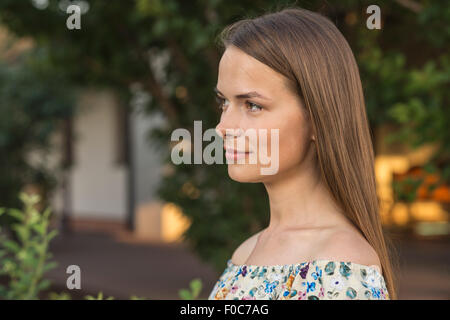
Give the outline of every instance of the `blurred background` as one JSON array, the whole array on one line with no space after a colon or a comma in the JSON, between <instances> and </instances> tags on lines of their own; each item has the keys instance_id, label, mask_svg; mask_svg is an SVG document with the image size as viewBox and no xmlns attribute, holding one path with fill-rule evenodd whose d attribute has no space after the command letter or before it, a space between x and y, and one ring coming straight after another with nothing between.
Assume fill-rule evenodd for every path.
<instances>
[{"instance_id":1,"label":"blurred background","mask_svg":"<svg viewBox=\"0 0 450 320\"><path fill-rule=\"evenodd\" d=\"M401 268L398 285L400 299L450 299L449 213L450 209L450 53L450 6L443 1L413 0L377 1L341 1L195 0L74 1L62 0L0 0L0 207L23 208L18 193L38 194L42 198L37 209L51 208L50 226L59 231L48 247L57 265L45 273L48 284L39 296L45 300L49 291L68 292L74 300L100 291L116 298L127 299L132 295L154 299L179 299L179 289L189 287L190 279L199 278L204 286L198 298L206 298L235 248L244 240L267 225L269 212L266 192L262 184L241 184L231 180L224 165L174 165L170 159L172 131L177 128L193 129L194 120L202 120L203 130L215 127L220 118L213 94L221 53L214 40L224 26L239 19L294 5L321 13L331 19L345 36L354 52L359 65L376 155L375 164L383 227L395 245ZM66 286L68 265L78 265L81 270L81 289L68 290ZM374 4L381 8L381 29L367 29L367 6ZM14 238L12 218L1 215L2 230ZM79 29L70 27L78 21L67 8L74 4L80 8ZM7 285L8 277L2 275L0 284Z\"/></svg>"}]
</instances>

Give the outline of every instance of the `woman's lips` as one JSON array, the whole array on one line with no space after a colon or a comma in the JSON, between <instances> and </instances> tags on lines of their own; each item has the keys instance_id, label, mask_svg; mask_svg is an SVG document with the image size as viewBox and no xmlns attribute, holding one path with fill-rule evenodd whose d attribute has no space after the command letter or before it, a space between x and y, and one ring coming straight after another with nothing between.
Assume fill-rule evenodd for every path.
<instances>
[{"instance_id":1,"label":"woman's lips","mask_svg":"<svg viewBox=\"0 0 450 320\"><path fill-rule=\"evenodd\" d=\"M225 157L230 160L236 160L244 158L248 156L251 152L244 152L228 149L227 151L226 149Z\"/></svg>"}]
</instances>

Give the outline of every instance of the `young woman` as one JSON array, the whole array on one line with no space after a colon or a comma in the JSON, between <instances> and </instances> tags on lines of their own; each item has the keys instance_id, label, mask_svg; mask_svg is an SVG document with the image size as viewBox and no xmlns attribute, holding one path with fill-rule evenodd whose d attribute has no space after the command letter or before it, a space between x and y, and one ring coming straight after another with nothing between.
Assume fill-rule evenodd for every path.
<instances>
[{"instance_id":1,"label":"young woman","mask_svg":"<svg viewBox=\"0 0 450 320\"><path fill-rule=\"evenodd\" d=\"M319 14L298 8L287 8L281 11L269 13L256 18L238 21L223 30L220 39L225 50L220 61L216 90L222 111L216 130L223 139L228 159L239 157L247 160L250 154L258 152L256 144L247 141L245 149L237 150L238 141L249 137L241 133L247 130L278 130L277 150L271 150L271 134L267 134L268 155L278 151L278 171L269 175L261 174L262 163L237 162L228 163L228 173L233 180L241 182L261 182L265 185L270 203L270 222L268 226L242 243L228 260L226 268L209 295L209 299L397 299L392 267L380 221L374 173L374 153L367 119L361 82L355 58L346 40L330 20Z\"/></svg>"}]
</instances>

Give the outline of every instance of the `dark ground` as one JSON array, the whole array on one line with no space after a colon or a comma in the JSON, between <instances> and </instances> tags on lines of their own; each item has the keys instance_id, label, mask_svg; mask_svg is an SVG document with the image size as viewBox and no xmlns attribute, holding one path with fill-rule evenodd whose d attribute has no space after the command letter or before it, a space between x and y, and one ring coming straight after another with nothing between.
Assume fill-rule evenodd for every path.
<instances>
[{"instance_id":1,"label":"dark ground","mask_svg":"<svg viewBox=\"0 0 450 320\"><path fill-rule=\"evenodd\" d=\"M51 251L54 255L54 260L59 263L58 267L49 271L46 276L53 282L52 290L57 292L64 291L70 293L73 299L82 299L86 294L96 295L101 291L107 296L112 296L117 299L128 299L133 295L150 299L179 299L178 290L182 288L188 288L191 279L198 277L203 281L203 288L199 299L206 299L219 275L207 264L202 262L182 244L163 244L133 243L120 241L111 234L95 232L78 231L72 234L66 235L61 234L55 238L51 244ZM430 240L411 239L396 240L401 265L399 299L450 299L450 239ZM64 272L71 263L81 267L81 290L67 290L66 285L66 280L69 275Z\"/></svg>"}]
</instances>

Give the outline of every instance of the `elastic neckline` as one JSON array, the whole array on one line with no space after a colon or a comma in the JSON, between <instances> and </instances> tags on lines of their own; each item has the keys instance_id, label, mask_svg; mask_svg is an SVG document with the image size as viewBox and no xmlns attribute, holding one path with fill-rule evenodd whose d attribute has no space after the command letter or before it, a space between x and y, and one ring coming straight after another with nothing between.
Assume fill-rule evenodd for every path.
<instances>
[{"instance_id":1,"label":"elastic neckline","mask_svg":"<svg viewBox=\"0 0 450 320\"><path fill-rule=\"evenodd\" d=\"M296 263L292 264L278 265L253 265L245 264L239 265L235 264L230 260L232 259L228 259L227 264L229 266L233 268L241 268L245 266L248 268L265 268L269 269L270 268L274 268L278 270L281 268L284 268L292 266L295 267L308 264L308 263L311 264L315 262L315 264L319 264L333 262L338 265L342 263L344 263L354 265L359 267L366 268L374 270L379 274L381 275L381 273L378 266L376 265L369 265L371 266L355 263L351 261L339 261L324 259L317 259L309 261Z\"/></svg>"}]
</instances>

